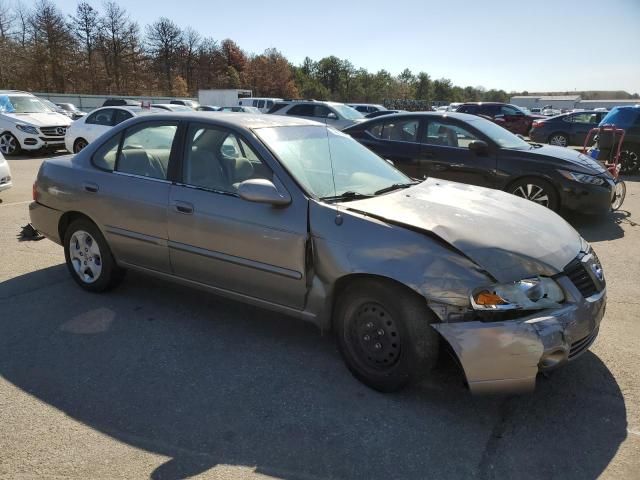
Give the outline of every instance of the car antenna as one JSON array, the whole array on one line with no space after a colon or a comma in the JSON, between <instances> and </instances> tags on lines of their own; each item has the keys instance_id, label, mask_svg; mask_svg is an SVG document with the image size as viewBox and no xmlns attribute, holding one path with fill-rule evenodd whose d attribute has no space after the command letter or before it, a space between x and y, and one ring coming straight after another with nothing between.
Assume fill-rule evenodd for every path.
<instances>
[{"instance_id":1,"label":"car antenna","mask_svg":"<svg viewBox=\"0 0 640 480\"><path fill-rule=\"evenodd\" d=\"M337 191L336 187L334 170L333 165L333 161L332 157L330 140L329 135L329 128L325 126L325 133L326 131L328 149L329 155L331 174L333 185L334 191L334 195L337 195ZM340 226L343 222L343 218L340 211L339 206L335 203L335 210L336 214L335 221L336 225Z\"/></svg>"}]
</instances>

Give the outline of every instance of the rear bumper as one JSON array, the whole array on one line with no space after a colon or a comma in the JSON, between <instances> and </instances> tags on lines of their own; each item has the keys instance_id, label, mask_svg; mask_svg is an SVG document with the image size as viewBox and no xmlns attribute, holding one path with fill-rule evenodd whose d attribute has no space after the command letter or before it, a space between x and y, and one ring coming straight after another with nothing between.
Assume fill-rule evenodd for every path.
<instances>
[{"instance_id":1,"label":"rear bumper","mask_svg":"<svg viewBox=\"0 0 640 480\"><path fill-rule=\"evenodd\" d=\"M63 212L51 208L36 202L29 203L29 209L30 221L34 228L48 238L56 243L61 245L62 241L59 237L59 233L58 228Z\"/></svg>"},{"instance_id":2,"label":"rear bumper","mask_svg":"<svg viewBox=\"0 0 640 480\"><path fill-rule=\"evenodd\" d=\"M548 139L548 135L546 132L542 131L539 129L531 129L529 133L529 137L531 141L538 143L546 143L547 139Z\"/></svg>"},{"instance_id":3,"label":"rear bumper","mask_svg":"<svg viewBox=\"0 0 640 480\"><path fill-rule=\"evenodd\" d=\"M515 320L488 323L480 321L432 324L434 328L448 341L460 361L472 394L505 393L525 393L534 389L537 373L557 368L577 358L588 349L595 339L606 308L606 289L585 299L567 277L561 277L557 280L565 292L567 303L563 308L538 312L530 316Z\"/></svg>"}]
</instances>

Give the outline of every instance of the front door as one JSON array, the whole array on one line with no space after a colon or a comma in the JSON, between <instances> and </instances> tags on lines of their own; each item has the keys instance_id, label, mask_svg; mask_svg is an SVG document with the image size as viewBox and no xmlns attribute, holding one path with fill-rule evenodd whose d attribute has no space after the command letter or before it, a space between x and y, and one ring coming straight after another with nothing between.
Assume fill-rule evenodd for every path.
<instances>
[{"instance_id":1,"label":"front door","mask_svg":"<svg viewBox=\"0 0 640 480\"><path fill-rule=\"evenodd\" d=\"M427 176L470 184L490 187L494 187L497 161L495 155L490 152L485 155L478 155L468 148L469 143L476 140L481 140L478 136L466 128L443 118L429 118L421 139L423 151L423 157L428 166Z\"/></svg>"},{"instance_id":2,"label":"front door","mask_svg":"<svg viewBox=\"0 0 640 480\"><path fill-rule=\"evenodd\" d=\"M245 140L231 130L193 122L187 130L180 182L171 186L168 219L169 248L172 267L176 275L225 290L299 309L303 309L306 291L305 254L307 235L307 206L293 203L283 208L241 200L237 193L238 187L242 181L254 178L267 178L283 189L278 179Z\"/></svg>"}]
</instances>

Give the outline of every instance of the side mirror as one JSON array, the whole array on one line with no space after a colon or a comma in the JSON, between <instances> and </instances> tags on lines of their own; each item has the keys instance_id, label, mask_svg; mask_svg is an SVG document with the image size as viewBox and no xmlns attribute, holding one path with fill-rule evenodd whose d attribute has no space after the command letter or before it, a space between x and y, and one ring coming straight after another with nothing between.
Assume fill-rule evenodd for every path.
<instances>
[{"instance_id":1,"label":"side mirror","mask_svg":"<svg viewBox=\"0 0 640 480\"><path fill-rule=\"evenodd\" d=\"M266 179L250 179L242 182L238 187L238 195L243 199L252 202L270 204L274 206L284 206L291 203L291 196L286 192L280 192L272 182Z\"/></svg>"},{"instance_id":2,"label":"side mirror","mask_svg":"<svg viewBox=\"0 0 640 480\"><path fill-rule=\"evenodd\" d=\"M483 155L487 155L489 150L488 145L487 143L481 140L476 140L469 143L468 148L477 155L481 156Z\"/></svg>"},{"instance_id":3,"label":"side mirror","mask_svg":"<svg viewBox=\"0 0 640 480\"><path fill-rule=\"evenodd\" d=\"M330 120L337 120L338 118L336 114L332 112L328 113L330 114L327 114L326 118Z\"/></svg>"}]
</instances>

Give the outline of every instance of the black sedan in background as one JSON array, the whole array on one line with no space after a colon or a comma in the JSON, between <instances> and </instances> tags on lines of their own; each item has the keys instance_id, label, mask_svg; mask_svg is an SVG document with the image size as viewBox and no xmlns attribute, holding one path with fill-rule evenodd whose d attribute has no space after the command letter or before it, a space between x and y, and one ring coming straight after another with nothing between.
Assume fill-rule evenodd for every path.
<instances>
[{"instance_id":1,"label":"black sedan in background","mask_svg":"<svg viewBox=\"0 0 640 480\"><path fill-rule=\"evenodd\" d=\"M586 137L588 133L592 128L597 127L600 122L608 112L604 111L582 111L563 114L541 120L537 120L533 122L529 135L532 141L565 147L569 145L583 145Z\"/></svg>"},{"instance_id":2,"label":"black sedan in background","mask_svg":"<svg viewBox=\"0 0 640 480\"><path fill-rule=\"evenodd\" d=\"M613 197L614 180L600 163L574 150L554 146L532 145L489 120L473 115L448 112L422 112L389 115L350 126L342 130L384 158L393 161L395 166L413 178L433 177L503 190L536 202L556 211L563 209L595 214L609 211Z\"/></svg>"}]
</instances>

